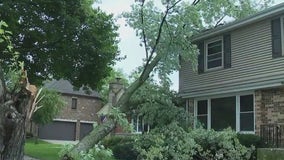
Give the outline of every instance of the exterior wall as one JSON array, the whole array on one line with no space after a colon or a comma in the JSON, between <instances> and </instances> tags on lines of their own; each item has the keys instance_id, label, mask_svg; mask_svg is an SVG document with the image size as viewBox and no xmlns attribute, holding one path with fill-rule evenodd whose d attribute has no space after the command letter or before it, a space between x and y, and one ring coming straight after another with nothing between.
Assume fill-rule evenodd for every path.
<instances>
[{"instance_id":1,"label":"exterior wall","mask_svg":"<svg viewBox=\"0 0 284 160\"><path fill-rule=\"evenodd\" d=\"M231 92L238 92L258 89L279 86L281 85L284 77L284 57L272 58L271 31L271 21L269 19L263 21L238 29L231 32L231 68L217 70L205 72L201 74L194 72L190 63L181 61L179 91L181 96L185 98L193 98L221 94L225 94Z\"/></svg>"},{"instance_id":2,"label":"exterior wall","mask_svg":"<svg viewBox=\"0 0 284 160\"><path fill-rule=\"evenodd\" d=\"M260 125L263 124L284 124L284 88L276 88L272 89L267 89L259 90L255 91L255 115L256 115L255 119L256 125L256 134L260 134Z\"/></svg>"},{"instance_id":3,"label":"exterior wall","mask_svg":"<svg viewBox=\"0 0 284 160\"><path fill-rule=\"evenodd\" d=\"M91 97L83 96L72 95L66 94L62 94L62 96L67 104L65 105L67 106L63 108L58 116L56 116L56 119L74 120L87 121L98 121L98 117L96 113L101 109L102 105L102 103L100 99ZM77 98L77 109L73 109L71 108L72 104L72 98Z\"/></svg>"}]
</instances>

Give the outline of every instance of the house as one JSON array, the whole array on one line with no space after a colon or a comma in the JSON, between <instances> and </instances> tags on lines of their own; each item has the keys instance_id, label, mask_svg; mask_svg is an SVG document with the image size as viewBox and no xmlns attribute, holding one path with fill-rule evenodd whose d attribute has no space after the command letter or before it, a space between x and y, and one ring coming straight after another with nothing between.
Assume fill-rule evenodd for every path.
<instances>
[{"instance_id":1,"label":"house","mask_svg":"<svg viewBox=\"0 0 284 160\"><path fill-rule=\"evenodd\" d=\"M195 125L199 121L205 128L219 130L230 127L238 132L245 133L252 133L260 135L262 131L261 127L267 125L274 125L278 126L284 123L284 2L244 19L238 20L216 28L202 32L193 37L193 41L198 47L200 53L198 57L198 71L194 71L194 68L190 62L183 60L180 61L181 68L179 72L179 93L182 98L186 100L186 107L195 117Z\"/></svg>"},{"instance_id":2,"label":"house","mask_svg":"<svg viewBox=\"0 0 284 160\"><path fill-rule=\"evenodd\" d=\"M69 81L60 79L62 80L54 80L45 84L45 87L49 89L55 90L60 93L62 97L65 101L66 105L56 117L52 123L42 126L38 126L38 137L43 139L62 140L77 140L81 139L92 130L94 121L99 121L96 113L101 109L102 105L102 101L99 94L95 91L91 91L88 95L81 87L79 90L74 90L74 88Z\"/></svg>"}]
</instances>

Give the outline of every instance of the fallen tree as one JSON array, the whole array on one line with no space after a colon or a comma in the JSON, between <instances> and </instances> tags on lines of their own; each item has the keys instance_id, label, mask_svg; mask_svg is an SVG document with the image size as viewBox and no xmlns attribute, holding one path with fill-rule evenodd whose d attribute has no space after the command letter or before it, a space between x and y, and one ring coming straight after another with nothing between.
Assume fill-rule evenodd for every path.
<instances>
[{"instance_id":1,"label":"fallen tree","mask_svg":"<svg viewBox=\"0 0 284 160\"><path fill-rule=\"evenodd\" d=\"M258 6L252 1L233 1L229 0L209 1L203 1L195 0L191 2L190 1L176 0L161 0L162 4L166 10L162 11L155 6L153 1L139 0L132 7L132 12L122 14L127 19L128 25L135 29L136 33L141 38L141 46L144 46L145 50L145 56L143 66L138 69L140 71L138 77L125 91L115 106L122 112L127 112L129 108L128 102L133 94L153 73L157 73L163 85L168 85L168 75L174 70L178 70L179 66L179 58L191 61L195 68L198 54L197 46L191 43L191 36L202 30L218 26L222 22L225 17L229 17L237 19L242 18L266 7L270 2L270 0L264 0L259 2ZM115 127L118 120L110 116L107 122L95 127L92 132L78 143L69 153L64 156L64 159L72 159L72 155L77 154L81 151L87 151L91 148L112 131Z\"/></svg>"}]
</instances>

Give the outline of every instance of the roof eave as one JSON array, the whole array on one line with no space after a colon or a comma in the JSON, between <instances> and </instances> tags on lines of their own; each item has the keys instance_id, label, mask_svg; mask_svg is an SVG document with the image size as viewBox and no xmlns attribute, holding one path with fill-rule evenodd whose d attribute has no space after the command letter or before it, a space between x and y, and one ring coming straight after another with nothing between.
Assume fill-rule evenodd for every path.
<instances>
[{"instance_id":1,"label":"roof eave","mask_svg":"<svg viewBox=\"0 0 284 160\"><path fill-rule=\"evenodd\" d=\"M267 9L249 17L241 20L230 23L221 27L204 32L201 33L193 37L192 41L198 41L211 37L215 37L213 36L219 35L223 33L229 32L238 28L254 23L265 19L268 18L284 13L284 3L282 3L280 4L275 6Z\"/></svg>"}]
</instances>

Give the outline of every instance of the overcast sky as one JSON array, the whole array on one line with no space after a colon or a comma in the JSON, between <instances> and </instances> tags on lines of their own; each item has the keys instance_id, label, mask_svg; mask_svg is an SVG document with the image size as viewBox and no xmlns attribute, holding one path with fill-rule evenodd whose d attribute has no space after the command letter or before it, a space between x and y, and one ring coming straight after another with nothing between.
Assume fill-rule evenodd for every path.
<instances>
[{"instance_id":1,"label":"overcast sky","mask_svg":"<svg viewBox=\"0 0 284 160\"><path fill-rule=\"evenodd\" d=\"M137 67L142 65L142 58L144 58L144 48L140 47L139 44L140 41L138 37L135 36L135 33L133 29L129 27L125 26L125 21L122 19L118 19L116 23L120 26L119 30L118 31L120 35L120 39L119 48L121 52L121 56L127 55L126 56L127 58L116 64L115 68L119 68L123 70L123 72L127 74L128 75ZM129 11L131 10L130 5L134 3L136 1L134 0L101 0L101 4L97 4L94 6L99 6L100 8L108 13L111 13L117 16L124 11ZM171 77L171 79L173 83L172 89L176 90L177 92L178 88L178 73L174 73ZM284 2L284 0L274 0L275 4L281 3ZM159 0L154 0L157 1Z\"/></svg>"}]
</instances>

